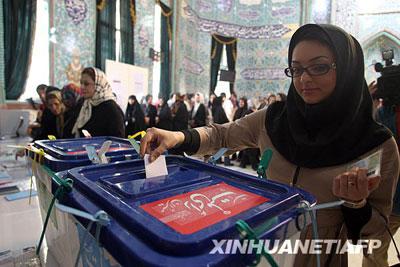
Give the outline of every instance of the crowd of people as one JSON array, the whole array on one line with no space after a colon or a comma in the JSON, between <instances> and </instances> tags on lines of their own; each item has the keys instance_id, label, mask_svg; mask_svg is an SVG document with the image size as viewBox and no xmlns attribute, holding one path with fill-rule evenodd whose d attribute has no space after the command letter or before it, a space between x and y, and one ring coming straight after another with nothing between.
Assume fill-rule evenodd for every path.
<instances>
[{"instance_id":1,"label":"crowd of people","mask_svg":"<svg viewBox=\"0 0 400 267\"><path fill-rule=\"evenodd\" d=\"M125 135L128 136L134 133L153 127L161 129L177 131L205 126L213 123L222 124L235 121L259 109L265 108L276 101L285 101L286 95L281 93L276 96L273 93L260 100L257 107L252 100L245 97L238 98L234 92L228 99L224 93L217 97L215 94L211 94L207 102L201 92L182 95L177 93L172 94L170 99L161 98L157 101L153 101L153 97L148 95L140 102L134 94L129 97L128 104L125 113ZM232 166L231 159L240 161L240 167L245 168L249 164L255 170L259 164L260 150L249 148L234 154L229 157L224 157L223 162L225 166ZM221 159L216 163L222 163Z\"/></svg>"},{"instance_id":2,"label":"crowd of people","mask_svg":"<svg viewBox=\"0 0 400 267\"><path fill-rule=\"evenodd\" d=\"M168 130L178 131L205 126L213 123L222 124L237 120L259 109L265 108L276 101L285 101L286 95L282 93L276 95L272 94L258 100L257 106L251 99L242 96L239 100L234 92L228 99L224 92L219 96L213 94L206 100L201 92L182 95L178 93L171 94L170 99L162 98L155 101L150 93L140 100L134 95L129 96L125 114L115 101L115 97L105 75L101 70L94 68L86 68L82 71L80 88L73 84L69 84L60 89L55 87L42 84L37 87L37 92L42 102L36 122L28 128L29 134L34 140L47 139L49 135L59 138L72 138L85 136L81 130L86 130L92 136L107 136L126 137L152 127ZM253 148L249 148L224 158L223 162L225 166L232 166L231 159L240 161L240 167L245 168L249 164L255 171L259 163L260 151ZM222 163L221 159L218 163Z\"/></svg>"}]
</instances>

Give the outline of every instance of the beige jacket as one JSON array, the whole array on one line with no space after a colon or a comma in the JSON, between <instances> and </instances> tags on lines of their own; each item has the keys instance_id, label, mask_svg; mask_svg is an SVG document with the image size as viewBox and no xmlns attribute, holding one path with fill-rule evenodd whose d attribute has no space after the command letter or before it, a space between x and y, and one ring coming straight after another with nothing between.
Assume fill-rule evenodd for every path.
<instances>
[{"instance_id":1,"label":"beige jacket","mask_svg":"<svg viewBox=\"0 0 400 267\"><path fill-rule=\"evenodd\" d=\"M262 153L266 148L271 148L273 152L272 160L267 171L267 177L272 180L287 184L291 184L297 166L287 161L273 146L267 133L265 125L267 109L263 109L234 122L221 125L213 125L196 129L200 135L201 142L197 155L214 155L221 147L225 147L232 151L236 151L251 147L259 148ZM383 149L381 168L381 182L378 188L370 194L368 200L373 209L372 217L362 230L362 239L375 238L382 236L386 221L391 212L393 198L399 174L399 154L395 140L392 138L353 161L355 162L373 153L379 149ZM313 194L317 199L318 203L337 201L337 197L333 195L332 188L333 178L347 170L349 164L314 169L300 168L296 186ZM336 239L345 238L344 222L340 207L318 211L317 215L319 239ZM295 266L316 266L315 257L297 255ZM347 266L347 255L331 255L330 266ZM312 233L310 227L302 233L302 238L312 238ZM322 255L322 267L330 256ZM384 219L379 213L385 216Z\"/></svg>"}]
</instances>

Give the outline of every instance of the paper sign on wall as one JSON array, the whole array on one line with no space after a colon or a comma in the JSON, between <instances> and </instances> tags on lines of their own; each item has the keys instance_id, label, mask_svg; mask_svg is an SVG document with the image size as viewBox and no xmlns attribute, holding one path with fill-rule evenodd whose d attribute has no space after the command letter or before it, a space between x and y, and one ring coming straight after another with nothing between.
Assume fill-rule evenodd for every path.
<instances>
[{"instance_id":1,"label":"paper sign on wall","mask_svg":"<svg viewBox=\"0 0 400 267\"><path fill-rule=\"evenodd\" d=\"M136 66L129 64L114 61L106 59L106 72L107 78L111 86L114 93L116 94L117 102L124 111L127 105L129 95L136 95L138 102L144 96L148 94L148 69L146 68Z\"/></svg>"}]
</instances>

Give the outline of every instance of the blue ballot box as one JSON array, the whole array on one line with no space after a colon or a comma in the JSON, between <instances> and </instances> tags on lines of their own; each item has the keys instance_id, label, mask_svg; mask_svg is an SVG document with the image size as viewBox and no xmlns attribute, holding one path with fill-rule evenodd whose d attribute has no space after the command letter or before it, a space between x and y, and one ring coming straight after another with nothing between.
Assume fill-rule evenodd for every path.
<instances>
[{"instance_id":1,"label":"blue ballot box","mask_svg":"<svg viewBox=\"0 0 400 267\"><path fill-rule=\"evenodd\" d=\"M111 142L109 148L105 154L105 157L108 162L115 162L139 158L139 156L127 139L112 137L95 137L91 138L65 139L35 141L29 150L27 148L27 158L33 175L35 176L40 208L43 222L53 196L51 192L52 173L68 170L75 167L86 166L95 164L89 158L86 149L87 146L92 146L94 151L98 151L105 142ZM64 252L60 251L52 251L53 247L58 247L54 243L64 243L62 236L69 234L65 224L66 216L59 212L53 211L46 237L47 244L51 251L54 255L56 259L65 258L61 256Z\"/></svg>"},{"instance_id":2,"label":"blue ballot box","mask_svg":"<svg viewBox=\"0 0 400 267\"><path fill-rule=\"evenodd\" d=\"M166 156L168 175L146 179L143 160L127 161L101 165L76 168L69 171L63 176L73 180L73 191L62 198L61 204L92 214L102 210L108 214L110 221L109 225L101 227L101 231L96 233L94 228L87 230L88 220L69 215L68 226L71 230L69 236L70 244L64 243L73 248L69 258L75 258L80 248L82 265L115 264L125 266L228 266L240 266L249 265L256 259L256 252L252 253L240 253L241 247L234 253L225 246L216 250L216 244L243 244L247 242L238 227L238 221L245 222L256 234L259 240L289 240L299 238L300 231L312 222L299 207L302 203L315 204L315 198L308 193L296 188L208 164L192 159L176 156ZM272 255L279 266L291 266L295 255ZM86 257L84 251L96 251L100 258ZM92 242L89 245L84 239L90 232ZM59 188L59 184L53 181L52 193ZM94 242L96 234L98 239Z\"/></svg>"},{"instance_id":3,"label":"blue ballot box","mask_svg":"<svg viewBox=\"0 0 400 267\"><path fill-rule=\"evenodd\" d=\"M39 149L43 149L45 156L43 160L44 165L51 169L52 171L57 172L73 168L92 164L91 160L88 157L86 149L87 146L93 146L97 151L107 141L111 141L110 147L105 155L110 162L114 162L129 159L134 159L138 158L138 155L128 140L115 137L95 137L91 138L66 139L52 140L42 140L34 142L34 146ZM31 159L35 153L30 152Z\"/></svg>"},{"instance_id":4,"label":"blue ballot box","mask_svg":"<svg viewBox=\"0 0 400 267\"><path fill-rule=\"evenodd\" d=\"M87 146L92 146L96 151L107 141L112 142L105 156L108 162L113 162L131 159L136 159L140 157L127 139L112 137L95 137L93 138L63 139L55 140L45 140L35 141L31 149L26 150L28 157L31 161L30 163L34 176L42 182L50 192L51 190L51 179L43 168L45 167L53 172L58 172L71 169L77 167L90 165L94 163L89 158L86 149Z\"/></svg>"}]
</instances>

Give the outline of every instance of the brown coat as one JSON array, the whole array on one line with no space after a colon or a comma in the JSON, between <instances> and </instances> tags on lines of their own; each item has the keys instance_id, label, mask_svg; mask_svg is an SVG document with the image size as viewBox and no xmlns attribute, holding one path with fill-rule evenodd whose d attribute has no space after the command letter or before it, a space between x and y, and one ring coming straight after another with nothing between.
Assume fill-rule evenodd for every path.
<instances>
[{"instance_id":1,"label":"brown coat","mask_svg":"<svg viewBox=\"0 0 400 267\"><path fill-rule=\"evenodd\" d=\"M262 151L270 147L273 151L273 156L267 172L267 178L287 184L291 184L297 166L289 162L274 148L265 128L266 108L234 122L221 125L214 124L208 127L197 128L201 141L200 147L196 155L213 155L222 147L226 147L232 151L236 151L252 147L257 147ZM381 168L381 182L378 188L369 195L368 200L373 209L371 220L362 228L362 239L367 239L381 237L384 231L384 225L391 212L393 198L399 174L399 154L395 140L392 138L352 162L355 162L383 148ZM332 192L332 185L334 177L346 171L348 164L312 169L300 168L296 186L313 194L317 199L317 203L325 203L339 200ZM336 208L317 211L317 215L319 239L342 239L346 236L343 217L341 210L338 206ZM296 261L296 266L316 266L316 257L297 256ZM347 266L347 255L339 256L333 254L329 266ZM302 238L312 238L311 226L307 230L302 232ZM322 267L326 263L328 256L323 254L321 259ZM385 218L380 216L380 212Z\"/></svg>"}]
</instances>

